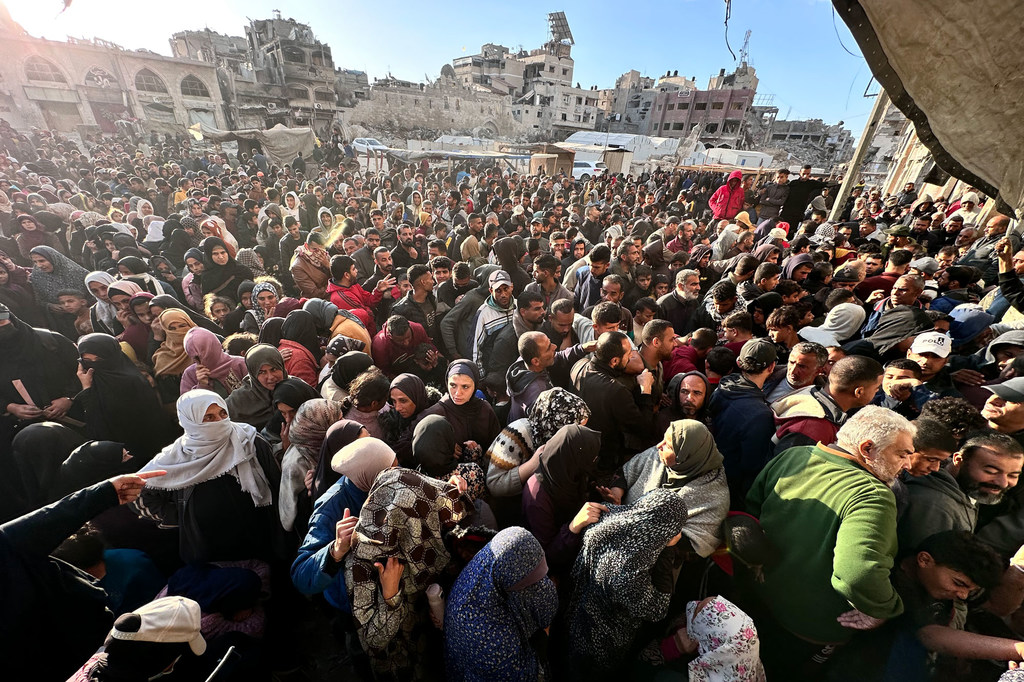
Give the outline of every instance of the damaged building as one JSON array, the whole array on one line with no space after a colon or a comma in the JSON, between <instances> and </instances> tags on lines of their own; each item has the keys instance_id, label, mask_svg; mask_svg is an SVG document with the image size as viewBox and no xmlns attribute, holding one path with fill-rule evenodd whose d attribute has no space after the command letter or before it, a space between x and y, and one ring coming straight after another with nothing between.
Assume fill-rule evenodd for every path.
<instances>
[{"instance_id":1,"label":"damaged building","mask_svg":"<svg viewBox=\"0 0 1024 682\"><path fill-rule=\"evenodd\" d=\"M330 46L316 39L309 25L281 17L276 11L274 17L266 20L251 20L243 36L227 36L209 31L185 31L174 34L170 41L173 54L183 58L208 62L216 66L219 84L227 104L228 125L233 128L269 128L279 123L289 126L309 126L318 131L328 130L343 109L350 108L369 97L369 85L365 72L335 68Z\"/></svg>"}]
</instances>

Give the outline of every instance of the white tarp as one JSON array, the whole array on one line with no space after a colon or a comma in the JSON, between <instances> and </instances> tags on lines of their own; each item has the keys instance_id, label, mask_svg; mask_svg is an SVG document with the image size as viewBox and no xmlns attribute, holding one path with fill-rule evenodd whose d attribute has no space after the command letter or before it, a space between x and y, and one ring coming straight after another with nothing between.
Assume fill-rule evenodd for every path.
<instances>
[{"instance_id":1,"label":"white tarp","mask_svg":"<svg viewBox=\"0 0 1024 682\"><path fill-rule=\"evenodd\" d=\"M1020 3L997 0L973 0L969 3L946 0L833 0L834 6L855 36L876 78L896 104L915 125L918 135L944 170L984 191L997 194L1013 209L1024 210L1024 129L1019 122L1020 98L1024 90L1024 51L1019 47L1022 16Z\"/></svg>"},{"instance_id":2,"label":"white tarp","mask_svg":"<svg viewBox=\"0 0 1024 682\"><path fill-rule=\"evenodd\" d=\"M243 129L231 131L220 130L201 124L199 130L203 138L216 142L244 140L258 143L266 156L275 164L282 165L290 163L301 150L305 159L310 159L315 148L316 138L311 128L289 128L280 123L268 130L254 129Z\"/></svg>"}]
</instances>

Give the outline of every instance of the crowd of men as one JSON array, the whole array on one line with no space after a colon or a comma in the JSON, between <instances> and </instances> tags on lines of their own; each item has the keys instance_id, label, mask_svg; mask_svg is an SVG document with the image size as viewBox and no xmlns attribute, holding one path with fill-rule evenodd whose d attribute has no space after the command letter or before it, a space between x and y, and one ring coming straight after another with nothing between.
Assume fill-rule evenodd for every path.
<instances>
[{"instance_id":1,"label":"crowd of men","mask_svg":"<svg viewBox=\"0 0 1024 682\"><path fill-rule=\"evenodd\" d=\"M391 164L388 172L345 170L317 153L276 162L257 149L231 156L157 134L144 142L97 136L79 144L51 130L20 131L0 126L0 510L0 635L15 669L38 680L204 679L223 660L217 679L311 679L326 656L344 660L352 679L535 679L848 680L1011 679L1024 654L1024 494L1017 484L1024 461L1024 255L1016 222L980 192L958 183L948 196L861 186L835 211L840 180L815 178L810 167L755 174L673 170L591 177L532 175L499 165ZM324 641L298 634L324 614L336 624Z\"/></svg>"}]
</instances>

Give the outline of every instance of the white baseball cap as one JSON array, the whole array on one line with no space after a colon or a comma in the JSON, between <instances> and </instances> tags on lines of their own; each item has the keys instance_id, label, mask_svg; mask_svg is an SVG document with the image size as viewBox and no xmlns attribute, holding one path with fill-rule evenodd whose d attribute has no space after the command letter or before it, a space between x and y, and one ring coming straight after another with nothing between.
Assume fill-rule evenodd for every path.
<instances>
[{"instance_id":1,"label":"white baseball cap","mask_svg":"<svg viewBox=\"0 0 1024 682\"><path fill-rule=\"evenodd\" d=\"M206 650L206 643L200 631L201 621L201 610L199 604L193 600L183 597L176 596L157 599L131 612L141 618L141 625L136 632L119 630L116 624L110 633L111 637L118 640L158 643L188 643L193 653L200 657Z\"/></svg>"},{"instance_id":2,"label":"white baseball cap","mask_svg":"<svg viewBox=\"0 0 1024 682\"><path fill-rule=\"evenodd\" d=\"M952 349L952 338L943 333L935 331L921 333L915 339L909 351L917 354L932 353L942 358L948 357Z\"/></svg>"}]
</instances>

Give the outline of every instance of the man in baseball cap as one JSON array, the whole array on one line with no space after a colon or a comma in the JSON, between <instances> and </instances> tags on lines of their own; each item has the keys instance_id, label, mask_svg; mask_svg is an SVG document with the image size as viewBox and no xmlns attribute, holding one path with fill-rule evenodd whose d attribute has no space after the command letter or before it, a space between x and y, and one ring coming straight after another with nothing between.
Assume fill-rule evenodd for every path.
<instances>
[{"instance_id":1,"label":"man in baseball cap","mask_svg":"<svg viewBox=\"0 0 1024 682\"><path fill-rule=\"evenodd\" d=\"M767 402L763 390L764 383L775 369L777 358L776 346L768 338L754 338L746 342L741 349L736 362L739 372L722 378L709 403L708 412L712 420L711 427L717 445L724 458L724 464L734 508L740 510L745 508L744 501L754 479L773 454L772 439L775 433L775 416Z\"/></svg>"},{"instance_id":2,"label":"man in baseball cap","mask_svg":"<svg viewBox=\"0 0 1024 682\"><path fill-rule=\"evenodd\" d=\"M490 295L479 308L474 335L473 359L478 365L482 365L481 354L482 345L486 352L490 347L496 334L503 329L506 325L511 323L515 308L513 304L513 283L511 277L506 271L499 269L490 274L488 281Z\"/></svg>"},{"instance_id":3,"label":"man in baseball cap","mask_svg":"<svg viewBox=\"0 0 1024 682\"><path fill-rule=\"evenodd\" d=\"M935 393L935 397L958 396L959 394L954 387L946 367L953 344L952 339L946 334L935 331L930 331L918 335L907 353L907 358L921 367L921 380L927 389Z\"/></svg>"},{"instance_id":4,"label":"man in baseball cap","mask_svg":"<svg viewBox=\"0 0 1024 682\"><path fill-rule=\"evenodd\" d=\"M201 633L201 609L197 602L184 597L174 596L155 600L117 618L104 643L104 652L93 656L74 679L148 680L169 673L181 657L189 654L200 656L206 652L206 643Z\"/></svg>"},{"instance_id":5,"label":"man in baseball cap","mask_svg":"<svg viewBox=\"0 0 1024 682\"><path fill-rule=\"evenodd\" d=\"M998 384L983 386L987 390L991 391L993 395L989 397L984 406L981 413L984 418L988 420L988 426L998 432L1009 435L1024 446L1024 377L1016 377Z\"/></svg>"}]
</instances>

